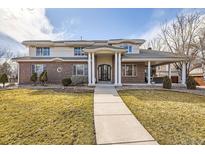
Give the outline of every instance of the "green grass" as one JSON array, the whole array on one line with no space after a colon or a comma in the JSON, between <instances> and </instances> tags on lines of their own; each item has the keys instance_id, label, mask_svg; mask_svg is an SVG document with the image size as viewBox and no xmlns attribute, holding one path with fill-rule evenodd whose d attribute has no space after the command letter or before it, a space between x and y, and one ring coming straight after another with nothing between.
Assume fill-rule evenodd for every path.
<instances>
[{"instance_id":1,"label":"green grass","mask_svg":"<svg viewBox=\"0 0 205 154\"><path fill-rule=\"evenodd\" d=\"M173 92L169 91L147 90L126 90L122 91L119 91L119 94L130 109L137 118L143 125L160 144L205 144L205 96L201 96L187 93Z\"/></svg>"},{"instance_id":2,"label":"green grass","mask_svg":"<svg viewBox=\"0 0 205 154\"><path fill-rule=\"evenodd\" d=\"M0 90L0 144L95 144L94 124L93 113L93 93L66 93L49 90L37 90L19 89L14 90Z\"/></svg>"}]
</instances>

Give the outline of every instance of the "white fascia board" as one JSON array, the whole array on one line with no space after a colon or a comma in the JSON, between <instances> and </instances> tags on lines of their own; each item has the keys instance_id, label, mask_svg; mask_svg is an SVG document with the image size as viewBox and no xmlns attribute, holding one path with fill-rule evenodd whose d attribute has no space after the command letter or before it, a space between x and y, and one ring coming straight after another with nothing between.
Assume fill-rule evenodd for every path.
<instances>
[{"instance_id":1,"label":"white fascia board","mask_svg":"<svg viewBox=\"0 0 205 154\"><path fill-rule=\"evenodd\" d=\"M172 61L175 62L182 61L186 61L186 59L184 58L153 58L139 59L127 59L123 58L122 61L123 62L138 62L153 61L168 62Z\"/></svg>"},{"instance_id":2,"label":"white fascia board","mask_svg":"<svg viewBox=\"0 0 205 154\"><path fill-rule=\"evenodd\" d=\"M41 60L35 59L37 60L17 60L17 62L53 62L57 61L70 62L87 62L88 60L87 59L79 60L74 60L76 59L71 60L67 60L53 59Z\"/></svg>"}]
</instances>

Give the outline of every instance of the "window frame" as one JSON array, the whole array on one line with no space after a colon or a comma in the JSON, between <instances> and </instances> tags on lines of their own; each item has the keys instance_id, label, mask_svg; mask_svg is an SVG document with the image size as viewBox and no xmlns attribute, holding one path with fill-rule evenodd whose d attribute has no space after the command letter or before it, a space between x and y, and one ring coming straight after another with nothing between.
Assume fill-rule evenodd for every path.
<instances>
[{"instance_id":1,"label":"window frame","mask_svg":"<svg viewBox=\"0 0 205 154\"><path fill-rule=\"evenodd\" d=\"M73 64L73 68L72 75L75 76L88 76L88 65L86 64ZM83 66L83 74L78 74L78 70L81 66L82 67ZM82 68L81 68L81 69L82 69Z\"/></svg>"},{"instance_id":2,"label":"window frame","mask_svg":"<svg viewBox=\"0 0 205 154\"><path fill-rule=\"evenodd\" d=\"M126 53L129 54L133 53L133 46L131 45L122 45L121 47L126 49Z\"/></svg>"},{"instance_id":3,"label":"window frame","mask_svg":"<svg viewBox=\"0 0 205 154\"><path fill-rule=\"evenodd\" d=\"M123 64L122 67L122 76L125 77L137 77L138 76L137 69L137 65L135 64ZM132 69L132 75L127 75L127 65L131 65ZM124 68L123 69L123 67L124 67Z\"/></svg>"},{"instance_id":4,"label":"window frame","mask_svg":"<svg viewBox=\"0 0 205 154\"><path fill-rule=\"evenodd\" d=\"M50 56L50 47L36 47L36 56L39 57L46 57ZM38 52L39 52L39 53L38 54ZM46 54L45 55L45 53L46 53Z\"/></svg>"},{"instance_id":5,"label":"window frame","mask_svg":"<svg viewBox=\"0 0 205 154\"><path fill-rule=\"evenodd\" d=\"M37 73L37 76L38 78L42 72L45 71L46 71L46 64L32 64L31 66L32 72L31 70L32 75L33 73ZM39 72L40 71L37 72L37 66L41 65L39 66L41 66L41 71ZM34 69L33 70L33 68L34 68Z\"/></svg>"},{"instance_id":6,"label":"window frame","mask_svg":"<svg viewBox=\"0 0 205 154\"><path fill-rule=\"evenodd\" d=\"M85 56L84 50L83 49L85 48L81 47L74 47L74 56Z\"/></svg>"}]
</instances>

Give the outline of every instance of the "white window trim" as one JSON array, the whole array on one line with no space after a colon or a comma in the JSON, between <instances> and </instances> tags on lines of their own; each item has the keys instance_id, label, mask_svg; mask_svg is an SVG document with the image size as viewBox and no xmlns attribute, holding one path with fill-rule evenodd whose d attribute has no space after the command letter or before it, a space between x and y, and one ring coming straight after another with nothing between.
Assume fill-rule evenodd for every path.
<instances>
[{"instance_id":1,"label":"white window trim","mask_svg":"<svg viewBox=\"0 0 205 154\"><path fill-rule=\"evenodd\" d=\"M50 47L36 47L36 57L49 57L51 53L50 54L51 50L50 52ZM43 54L43 50L42 49L44 48L48 48L49 50L49 55L45 55ZM37 55L37 49L40 48L41 48L41 55Z\"/></svg>"},{"instance_id":2,"label":"white window trim","mask_svg":"<svg viewBox=\"0 0 205 154\"><path fill-rule=\"evenodd\" d=\"M137 69L137 65L136 64L122 64L124 65L121 65L125 67L124 72L125 70L124 75L123 77L137 77L138 76ZM127 70L126 69L127 67L125 66L130 65L132 66L132 75L128 75L126 74ZM134 75L134 65L136 66L136 70L135 71L136 71L136 75ZM122 74L123 76L123 73Z\"/></svg>"},{"instance_id":3,"label":"white window trim","mask_svg":"<svg viewBox=\"0 0 205 154\"><path fill-rule=\"evenodd\" d=\"M133 46L129 44L123 44L121 47L125 48L126 50L125 46L127 46L128 48L126 52L126 54L132 54L133 52ZM129 52L129 47L132 47L131 48L131 52Z\"/></svg>"},{"instance_id":4,"label":"white window trim","mask_svg":"<svg viewBox=\"0 0 205 154\"><path fill-rule=\"evenodd\" d=\"M73 51L74 56L83 57L85 57L85 52L83 51L83 47L75 47L73 48L74 52ZM75 52L75 48L80 48L80 55L76 55ZM82 53L83 53L83 54L82 55Z\"/></svg>"},{"instance_id":5,"label":"white window trim","mask_svg":"<svg viewBox=\"0 0 205 154\"><path fill-rule=\"evenodd\" d=\"M34 72L37 73L38 78L40 75L44 70L44 66L47 66L45 64L32 64L31 68L31 70L33 65L34 65ZM36 65L37 67L37 65L41 65L42 69L41 67L42 71L42 72L38 74L37 69ZM33 72L32 71L32 73L33 73Z\"/></svg>"},{"instance_id":6,"label":"white window trim","mask_svg":"<svg viewBox=\"0 0 205 154\"><path fill-rule=\"evenodd\" d=\"M76 67L75 74L72 75L74 76L89 76L85 74L85 65L87 64L73 64L75 65L72 65ZM78 75L77 72L77 67L76 66L79 65L83 65L83 75ZM74 71L73 70L73 72L74 72Z\"/></svg>"}]
</instances>

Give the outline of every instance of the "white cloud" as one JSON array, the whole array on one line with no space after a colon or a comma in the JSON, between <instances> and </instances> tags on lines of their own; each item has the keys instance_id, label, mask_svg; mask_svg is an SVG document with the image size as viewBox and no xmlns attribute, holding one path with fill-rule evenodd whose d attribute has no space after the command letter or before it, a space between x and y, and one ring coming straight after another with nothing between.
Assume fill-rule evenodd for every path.
<instances>
[{"instance_id":1,"label":"white cloud","mask_svg":"<svg viewBox=\"0 0 205 154\"><path fill-rule=\"evenodd\" d=\"M162 21L154 21L150 22L153 23L149 25L150 28L139 36L139 38L146 39L147 41L152 39L156 37L160 34L161 30L161 26L163 26L163 25ZM205 9L183 9L177 14L187 14L195 12L200 12L205 14ZM167 21L166 20L167 25L171 24L176 18L172 18L174 19L171 19ZM158 12L155 11L155 15L157 14L161 14L162 15L164 11L163 11L160 13L160 11Z\"/></svg>"},{"instance_id":2,"label":"white cloud","mask_svg":"<svg viewBox=\"0 0 205 154\"><path fill-rule=\"evenodd\" d=\"M147 31L138 37L140 38L148 40L150 40L157 36L160 32L161 31L161 27L160 24L155 24L157 25L152 26L152 28L151 28Z\"/></svg>"},{"instance_id":3,"label":"white cloud","mask_svg":"<svg viewBox=\"0 0 205 154\"><path fill-rule=\"evenodd\" d=\"M60 30L62 31L54 32L54 27L50 22L46 15L45 14L45 9L0 9L0 47L3 48L5 47L10 49L14 51L15 47L19 50L24 50L25 48L19 43L25 40L43 39L44 40L56 40L68 38L72 37L75 34L68 35L70 34L66 28ZM70 23L68 24L74 24L74 19L71 19Z\"/></svg>"}]
</instances>

